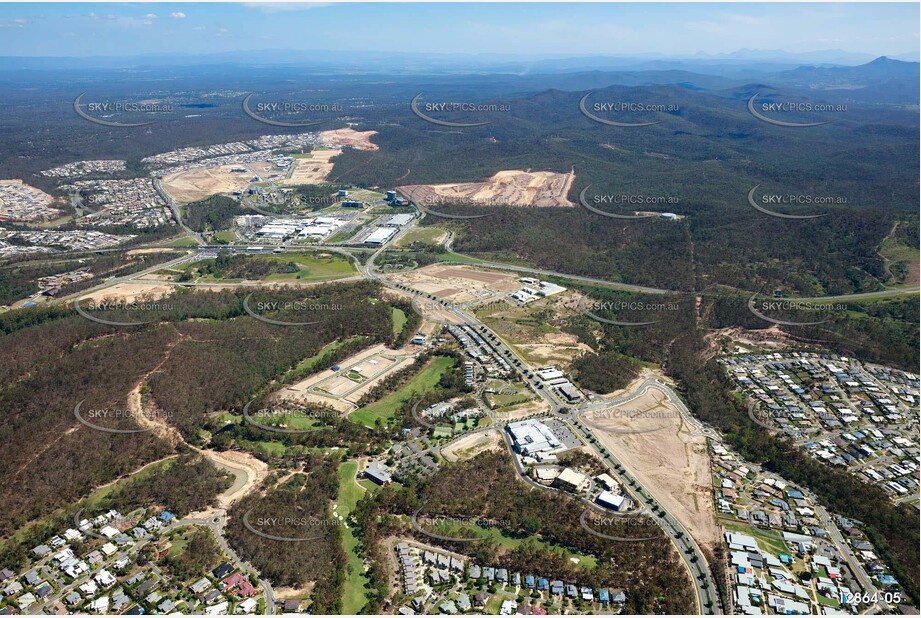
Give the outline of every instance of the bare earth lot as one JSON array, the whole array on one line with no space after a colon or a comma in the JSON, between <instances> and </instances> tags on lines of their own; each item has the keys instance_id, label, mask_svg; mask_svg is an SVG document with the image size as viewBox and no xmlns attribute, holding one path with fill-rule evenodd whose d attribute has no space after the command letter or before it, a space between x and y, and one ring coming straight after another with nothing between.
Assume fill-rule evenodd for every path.
<instances>
[{"instance_id":1,"label":"bare earth lot","mask_svg":"<svg viewBox=\"0 0 921 618\"><path fill-rule=\"evenodd\" d=\"M495 450L499 448L501 443L501 437L498 431L491 430L486 432L471 434L463 437L443 449L441 453L449 462L453 462L470 459L483 452L490 450Z\"/></svg>"},{"instance_id":2,"label":"bare earth lot","mask_svg":"<svg viewBox=\"0 0 921 618\"><path fill-rule=\"evenodd\" d=\"M505 170L499 172L484 182L429 185L409 185L398 188L418 203L428 206L436 206L444 204L501 205L528 207L575 207L566 197L574 179L574 174L540 171Z\"/></svg>"},{"instance_id":3,"label":"bare earth lot","mask_svg":"<svg viewBox=\"0 0 921 618\"><path fill-rule=\"evenodd\" d=\"M614 409L619 413L601 414L587 413L587 417L596 427L588 426L592 432L650 492L662 506L679 520L699 543L712 549L719 543L720 533L715 520L715 511L712 499L710 468L705 436L691 436L692 430L662 392L656 389L648 389L642 395ZM656 429L645 433L618 433L610 430L638 430Z\"/></svg>"},{"instance_id":4,"label":"bare earth lot","mask_svg":"<svg viewBox=\"0 0 921 618\"><path fill-rule=\"evenodd\" d=\"M320 133L321 139L323 143L333 146L343 146L350 147L360 150L377 150L380 148L370 140L377 132L372 130L370 131L359 132L349 127L340 129L325 131Z\"/></svg>"},{"instance_id":5,"label":"bare earth lot","mask_svg":"<svg viewBox=\"0 0 921 618\"><path fill-rule=\"evenodd\" d=\"M360 352L338 363L340 371L323 370L285 388L276 395L276 399L302 401L324 404L342 412L347 413L357 408L357 401L369 390L389 375L412 364L415 357L388 349L384 344L379 344ZM346 376L356 368L360 369L361 381L353 380Z\"/></svg>"},{"instance_id":6,"label":"bare earth lot","mask_svg":"<svg viewBox=\"0 0 921 618\"><path fill-rule=\"evenodd\" d=\"M487 301L498 293L510 292L521 287L514 275L477 269L469 266L434 264L409 272L388 274L383 276L390 281L398 282L418 290L452 302L464 302ZM431 304L422 302L426 308Z\"/></svg>"},{"instance_id":7,"label":"bare earth lot","mask_svg":"<svg viewBox=\"0 0 921 618\"><path fill-rule=\"evenodd\" d=\"M161 185L164 191L177 202L194 202L219 193L230 193L234 191L244 191L249 185L249 181L255 172L242 173L230 171L235 168L243 168L250 169L248 165L224 165L213 167L194 169L168 175L163 178Z\"/></svg>"},{"instance_id":8,"label":"bare earth lot","mask_svg":"<svg viewBox=\"0 0 921 618\"><path fill-rule=\"evenodd\" d=\"M339 155L342 151L338 149L318 149L311 152L309 157L297 158L295 162L295 167L291 175L279 184L287 185L319 184L325 182L334 165L333 158Z\"/></svg>"}]
</instances>

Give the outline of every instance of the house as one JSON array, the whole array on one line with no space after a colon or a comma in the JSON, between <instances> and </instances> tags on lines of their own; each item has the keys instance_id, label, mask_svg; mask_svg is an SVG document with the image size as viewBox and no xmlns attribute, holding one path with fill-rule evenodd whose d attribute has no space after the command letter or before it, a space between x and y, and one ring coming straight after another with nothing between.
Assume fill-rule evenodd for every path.
<instances>
[{"instance_id":1,"label":"house","mask_svg":"<svg viewBox=\"0 0 921 618\"><path fill-rule=\"evenodd\" d=\"M578 591L577 587L573 584L567 584L565 588L566 596L570 598L576 598L578 595Z\"/></svg>"},{"instance_id":2,"label":"house","mask_svg":"<svg viewBox=\"0 0 921 618\"><path fill-rule=\"evenodd\" d=\"M619 591L611 595L611 603L618 604L624 604L626 601L625 593L623 591Z\"/></svg>"},{"instance_id":3,"label":"house","mask_svg":"<svg viewBox=\"0 0 921 618\"><path fill-rule=\"evenodd\" d=\"M467 594L462 592L458 594L456 601L457 607L463 612L469 611L472 606L469 598Z\"/></svg>"},{"instance_id":4,"label":"house","mask_svg":"<svg viewBox=\"0 0 921 618\"><path fill-rule=\"evenodd\" d=\"M534 589L535 585L535 577L532 575L526 575L525 580L525 586L530 589Z\"/></svg>"},{"instance_id":5,"label":"house","mask_svg":"<svg viewBox=\"0 0 921 618\"><path fill-rule=\"evenodd\" d=\"M52 590L51 586L47 582L43 582L35 589L35 595L40 599L45 598Z\"/></svg>"},{"instance_id":6,"label":"house","mask_svg":"<svg viewBox=\"0 0 921 618\"><path fill-rule=\"evenodd\" d=\"M600 603L607 604L610 602L610 596L607 589L602 589L598 591L598 598Z\"/></svg>"},{"instance_id":7,"label":"house","mask_svg":"<svg viewBox=\"0 0 921 618\"><path fill-rule=\"evenodd\" d=\"M283 603L283 611L286 613L294 613L298 612L300 608L301 600L299 599L286 599Z\"/></svg>"},{"instance_id":8,"label":"house","mask_svg":"<svg viewBox=\"0 0 921 618\"><path fill-rule=\"evenodd\" d=\"M217 579L222 579L231 573L232 573L234 569L233 566L226 562L224 562L217 566L212 572L212 575Z\"/></svg>"},{"instance_id":9,"label":"house","mask_svg":"<svg viewBox=\"0 0 921 618\"><path fill-rule=\"evenodd\" d=\"M76 591L72 591L67 594L64 598L65 603L69 605L74 605L78 603L82 598L80 594Z\"/></svg>"},{"instance_id":10,"label":"house","mask_svg":"<svg viewBox=\"0 0 921 618\"><path fill-rule=\"evenodd\" d=\"M249 615L253 614L258 604L257 600L253 598L247 598L236 608L236 613Z\"/></svg>"},{"instance_id":11,"label":"house","mask_svg":"<svg viewBox=\"0 0 921 618\"><path fill-rule=\"evenodd\" d=\"M199 595L211 587L211 581L204 577L191 585L190 588L194 594Z\"/></svg>"},{"instance_id":12,"label":"house","mask_svg":"<svg viewBox=\"0 0 921 618\"><path fill-rule=\"evenodd\" d=\"M34 555L39 558L43 557L51 552L51 548L47 545L42 544L32 549Z\"/></svg>"},{"instance_id":13,"label":"house","mask_svg":"<svg viewBox=\"0 0 921 618\"><path fill-rule=\"evenodd\" d=\"M172 612L176 608L176 604L171 599L167 598L162 601L157 607L159 612L165 614Z\"/></svg>"},{"instance_id":14,"label":"house","mask_svg":"<svg viewBox=\"0 0 921 618\"><path fill-rule=\"evenodd\" d=\"M17 581L13 581L3 589L4 596L13 596L23 591L24 587Z\"/></svg>"},{"instance_id":15,"label":"house","mask_svg":"<svg viewBox=\"0 0 921 618\"><path fill-rule=\"evenodd\" d=\"M36 598L32 593L27 593L17 598L17 604L19 605L20 609L24 610L36 602Z\"/></svg>"},{"instance_id":16,"label":"house","mask_svg":"<svg viewBox=\"0 0 921 618\"><path fill-rule=\"evenodd\" d=\"M549 580L545 578L539 578L537 584L537 590L541 591L545 590L549 590Z\"/></svg>"},{"instance_id":17,"label":"house","mask_svg":"<svg viewBox=\"0 0 921 618\"><path fill-rule=\"evenodd\" d=\"M556 580L550 584L550 593L553 595L558 595L563 593L564 589L564 584L561 580Z\"/></svg>"},{"instance_id":18,"label":"house","mask_svg":"<svg viewBox=\"0 0 921 618\"><path fill-rule=\"evenodd\" d=\"M241 584L246 581L242 573L238 572L227 578L222 581L222 587L225 591L233 588Z\"/></svg>"},{"instance_id":19,"label":"house","mask_svg":"<svg viewBox=\"0 0 921 618\"><path fill-rule=\"evenodd\" d=\"M489 595L484 592L479 592L474 595L474 605L477 607L484 607L489 599Z\"/></svg>"},{"instance_id":20,"label":"house","mask_svg":"<svg viewBox=\"0 0 921 618\"><path fill-rule=\"evenodd\" d=\"M90 605L91 610L97 613L106 613L109 607L109 597L104 596L99 598L92 601Z\"/></svg>"},{"instance_id":21,"label":"house","mask_svg":"<svg viewBox=\"0 0 921 618\"><path fill-rule=\"evenodd\" d=\"M160 520L166 523L168 523L174 519L175 515L168 511L163 511L160 515Z\"/></svg>"}]
</instances>

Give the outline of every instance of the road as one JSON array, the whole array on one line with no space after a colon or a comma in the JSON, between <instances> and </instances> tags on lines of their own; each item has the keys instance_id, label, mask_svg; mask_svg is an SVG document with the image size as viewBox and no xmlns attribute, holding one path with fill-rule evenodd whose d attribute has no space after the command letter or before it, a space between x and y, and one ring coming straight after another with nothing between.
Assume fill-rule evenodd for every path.
<instances>
[{"instance_id":1,"label":"road","mask_svg":"<svg viewBox=\"0 0 921 618\"><path fill-rule=\"evenodd\" d=\"M445 309L463 323L477 330L496 354L506 359L520 378L538 397L549 405L550 415L563 420L584 443L594 450L612 473L637 489L633 493L638 503L650 511L650 515L671 538L695 583L697 601L700 611L709 614L721 614L718 599L715 603L710 592L716 590L706 558L695 541L679 521L655 502L649 493L627 472L618 472L618 466L625 470L613 454L601 451L589 440L590 431L579 422L571 422L563 410L570 408L540 383L527 363L494 332L472 315L451 304L442 303ZM399 287L379 275L374 262L397 241L417 226L421 218L402 228L382 246L376 249L363 266L347 248L319 245L307 249L335 252L348 256L355 261L360 275L337 280L341 282L368 279L378 282L385 287L430 300L427 294ZM676 294L682 292L624 283L546 270L486 261L456 254L481 267L543 276L558 277L587 284L650 294ZM650 388L655 388L663 392L691 426L702 435L715 437L715 432L699 423L676 394L666 385L654 380L647 380L638 387L638 391L614 400L596 401L575 406L575 418L581 421L581 415L598 407L615 405L636 397ZM145 275L195 259L194 253L172 261L158 265L137 273L105 282L97 287L105 287L127 281L166 283L162 281L144 279ZM857 299L875 296L917 293L918 287L879 292L807 299L789 299L805 302L810 300L823 301ZM201 237L182 223L175 202L164 194L179 224L201 249L240 250L226 245L206 245ZM232 552L224 539L219 524L201 521L212 527L228 553ZM530 480L516 460L516 467L526 482L543 490L557 491ZM268 282L247 282L239 285L254 287L277 285ZM267 582L262 582L267 598L275 600ZM452 253L453 236L449 236L445 246ZM182 285L207 287L214 284L187 284ZM87 295L87 290L64 299ZM507 434L497 426L502 433L509 447ZM293 248L287 248L284 252L298 252ZM652 511L653 507L660 509L661 514ZM157 188L162 192L159 181L155 181ZM593 508L598 508L589 501L584 500ZM267 609L275 605L267 602Z\"/></svg>"},{"instance_id":2,"label":"road","mask_svg":"<svg viewBox=\"0 0 921 618\"><path fill-rule=\"evenodd\" d=\"M534 373L526 361L521 358L484 324L474 317L452 304L442 303L444 307L460 320L483 334L494 334L495 338L484 337L485 342L498 354L509 360L513 369L537 396L549 404L552 415L567 422L584 443L594 449L599 457L617 478L627 478L637 489L638 502L651 511L653 506L658 506L638 481L627 474L621 474L614 466L620 463L609 454L603 456L589 439L587 431L578 424L570 424L562 411L566 407L547 389L543 388L536 377L527 378ZM705 556L695 542L679 522L664 509L661 514L649 513L670 537L695 584L699 612L716 615L721 613L720 604L712 600L710 590L716 591ZM374 268L375 261L391 243L409 231L409 225L373 254L361 268L366 276L392 289L398 289L396 285L381 277ZM693 419L688 410L672 390L660 383L642 384L646 388L657 387L673 400L689 421ZM513 453L512 457L519 475L532 486L543 490L558 491L535 482L528 477ZM507 432L498 427L503 435L507 447L511 449ZM408 291L408 293L431 300L424 293ZM596 505L587 500L582 499L590 508L597 509ZM694 426L700 426L699 422L693 421ZM610 406L612 402L600 402ZM406 289L398 288L406 294Z\"/></svg>"}]
</instances>

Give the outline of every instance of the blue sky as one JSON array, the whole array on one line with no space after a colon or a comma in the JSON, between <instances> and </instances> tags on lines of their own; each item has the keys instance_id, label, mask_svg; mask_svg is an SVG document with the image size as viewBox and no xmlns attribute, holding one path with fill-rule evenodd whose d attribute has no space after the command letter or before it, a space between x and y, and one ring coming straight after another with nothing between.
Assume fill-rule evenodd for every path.
<instances>
[{"instance_id":1,"label":"blue sky","mask_svg":"<svg viewBox=\"0 0 921 618\"><path fill-rule=\"evenodd\" d=\"M794 52L834 49L878 55L894 55L919 51L919 7L918 3L804 4L462 4L410 3L399 4L111 3L0 3L0 55L55 56L129 55L152 53L195 53L271 49L477 53L508 53L532 55L623 55L658 53L667 55L716 54L745 49L784 50Z\"/></svg>"}]
</instances>

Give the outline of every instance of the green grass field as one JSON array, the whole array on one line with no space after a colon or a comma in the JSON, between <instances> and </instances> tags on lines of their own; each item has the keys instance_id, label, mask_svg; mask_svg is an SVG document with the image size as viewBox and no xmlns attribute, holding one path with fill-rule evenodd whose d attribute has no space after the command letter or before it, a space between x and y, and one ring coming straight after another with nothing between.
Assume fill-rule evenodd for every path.
<instances>
[{"instance_id":1,"label":"green grass field","mask_svg":"<svg viewBox=\"0 0 921 618\"><path fill-rule=\"evenodd\" d=\"M393 331L394 335L399 335L402 331L408 319L405 312L395 307L392 307L393 325Z\"/></svg>"},{"instance_id":2,"label":"green grass field","mask_svg":"<svg viewBox=\"0 0 921 618\"><path fill-rule=\"evenodd\" d=\"M426 367L398 390L367 406L359 409L349 415L351 421L373 428L377 419L382 419L386 422L392 420L397 412L405 403L430 390L436 385L444 373L454 365L454 361L451 357L438 356L431 360Z\"/></svg>"},{"instance_id":3,"label":"green grass field","mask_svg":"<svg viewBox=\"0 0 921 618\"><path fill-rule=\"evenodd\" d=\"M405 247L417 242L433 246L439 244L439 239L444 236L445 230L434 227L416 227L408 232L395 243L397 247Z\"/></svg>"},{"instance_id":4,"label":"green grass field","mask_svg":"<svg viewBox=\"0 0 921 618\"><path fill-rule=\"evenodd\" d=\"M724 522L723 526L729 530L749 535L754 538L761 548L772 553L776 556L782 553L791 553L780 536L778 535L747 526Z\"/></svg>"},{"instance_id":5,"label":"green grass field","mask_svg":"<svg viewBox=\"0 0 921 618\"><path fill-rule=\"evenodd\" d=\"M238 238L235 232L231 230L222 230L214 234L214 239L227 243L232 244L238 242Z\"/></svg>"},{"instance_id":6,"label":"green grass field","mask_svg":"<svg viewBox=\"0 0 921 618\"><path fill-rule=\"evenodd\" d=\"M342 533L343 548L347 555L348 561L348 573L343 588L342 607L341 614L357 614L367 602L365 587L369 580L364 573L362 560L356 551L358 542L351 529L343 527ZM355 482L355 476L358 469L358 461L349 461L341 464L338 471L339 485L337 497L337 508L336 512L345 517L351 512L366 491Z\"/></svg>"},{"instance_id":7,"label":"green grass field","mask_svg":"<svg viewBox=\"0 0 921 618\"><path fill-rule=\"evenodd\" d=\"M169 243L169 246L174 247L193 247L199 245L193 238L187 237L183 237L173 241Z\"/></svg>"},{"instance_id":8,"label":"green grass field","mask_svg":"<svg viewBox=\"0 0 921 618\"><path fill-rule=\"evenodd\" d=\"M258 280L267 281L325 281L339 279L356 275L358 272L351 260L335 255L320 256L312 253L293 253L282 255L271 255L249 256L249 259L258 259L282 264L292 262L299 267L299 271L288 273L273 273L263 276ZM197 278L200 282L223 281L235 281L239 279L227 279L208 275ZM202 263L190 263L179 268L184 271L193 270Z\"/></svg>"}]
</instances>

